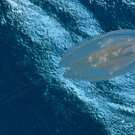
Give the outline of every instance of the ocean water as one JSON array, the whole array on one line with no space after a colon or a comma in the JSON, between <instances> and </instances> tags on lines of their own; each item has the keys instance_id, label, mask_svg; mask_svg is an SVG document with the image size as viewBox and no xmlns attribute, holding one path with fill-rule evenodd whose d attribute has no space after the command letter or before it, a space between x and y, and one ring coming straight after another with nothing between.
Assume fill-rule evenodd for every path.
<instances>
[{"instance_id":1,"label":"ocean water","mask_svg":"<svg viewBox=\"0 0 135 135\"><path fill-rule=\"evenodd\" d=\"M0 81L0 135L82 135L135 135L135 70L129 73L109 80L95 82L85 81L80 81L69 79L65 79L63 76L65 69L58 66L58 64L65 52L69 49L78 45L83 41L110 31L121 29L135 29L135 0L124 0L120 1L114 0L56 0L1 0L0 3Z\"/></svg>"}]
</instances>

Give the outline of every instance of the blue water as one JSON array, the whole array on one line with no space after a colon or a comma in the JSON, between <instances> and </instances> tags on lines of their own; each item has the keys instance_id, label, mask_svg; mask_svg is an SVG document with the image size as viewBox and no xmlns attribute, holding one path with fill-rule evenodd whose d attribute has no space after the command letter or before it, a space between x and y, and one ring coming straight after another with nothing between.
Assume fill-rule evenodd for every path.
<instances>
[{"instance_id":1,"label":"blue water","mask_svg":"<svg viewBox=\"0 0 135 135\"><path fill-rule=\"evenodd\" d=\"M107 32L119 29L135 29L135 2L128 0L119 1L113 0L60 0L1 0L0 3L0 83L0 98L11 92L13 93L0 99L0 135L81 135L135 135L135 70L129 73L109 80L96 82L79 81L70 79L63 79L64 69L58 66L58 64L65 52L70 48L76 46L84 40L100 35ZM22 87L27 84L29 85Z\"/></svg>"}]
</instances>

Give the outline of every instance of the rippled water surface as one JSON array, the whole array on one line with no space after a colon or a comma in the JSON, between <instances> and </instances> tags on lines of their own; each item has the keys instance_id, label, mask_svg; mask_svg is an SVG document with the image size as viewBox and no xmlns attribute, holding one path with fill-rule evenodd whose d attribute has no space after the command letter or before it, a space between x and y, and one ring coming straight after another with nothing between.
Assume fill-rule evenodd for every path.
<instances>
[{"instance_id":1,"label":"rippled water surface","mask_svg":"<svg viewBox=\"0 0 135 135\"><path fill-rule=\"evenodd\" d=\"M128 135L135 135L135 70L129 73L109 80L96 82L92 81L79 81L63 78L64 71L66 70L58 66L58 65L63 55L69 48L77 46L83 41L113 30L124 29L135 29L135 2L128 0L119 1L113 0L101 0L103 1L95 0L41 0L0 0L0 68L0 98L0 112L0 134L3 135L51 135ZM12 93L4 97L3 96L11 92Z\"/></svg>"}]
</instances>

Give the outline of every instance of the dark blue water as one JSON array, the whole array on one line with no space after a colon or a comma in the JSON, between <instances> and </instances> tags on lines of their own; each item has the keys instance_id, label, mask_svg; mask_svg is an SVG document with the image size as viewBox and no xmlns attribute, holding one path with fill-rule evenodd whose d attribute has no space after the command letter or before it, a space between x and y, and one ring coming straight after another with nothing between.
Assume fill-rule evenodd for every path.
<instances>
[{"instance_id":1,"label":"dark blue water","mask_svg":"<svg viewBox=\"0 0 135 135\"><path fill-rule=\"evenodd\" d=\"M0 3L0 98L11 92L13 93L0 99L0 135L81 135L135 135L135 71L129 73L123 76L117 77L110 80L95 82L89 82L70 80L63 78L64 69L58 66L58 64L62 56L68 49L77 45L84 40L101 34L107 32L120 29L135 29L135 1L125 0L120 1L114 0L61 0L1 0Z\"/></svg>"}]
</instances>

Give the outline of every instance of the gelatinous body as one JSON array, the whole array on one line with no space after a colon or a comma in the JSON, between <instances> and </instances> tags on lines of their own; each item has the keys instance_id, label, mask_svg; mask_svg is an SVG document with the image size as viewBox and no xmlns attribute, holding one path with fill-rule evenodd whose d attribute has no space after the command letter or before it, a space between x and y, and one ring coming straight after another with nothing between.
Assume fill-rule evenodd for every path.
<instances>
[{"instance_id":1,"label":"gelatinous body","mask_svg":"<svg viewBox=\"0 0 135 135\"><path fill-rule=\"evenodd\" d=\"M69 67L65 73L65 77L83 80L102 80L111 78L128 72L134 69L135 67L135 30L120 30L116 31L113 31L85 42L75 48L66 54L60 62L60 65L65 67Z\"/></svg>"}]
</instances>

